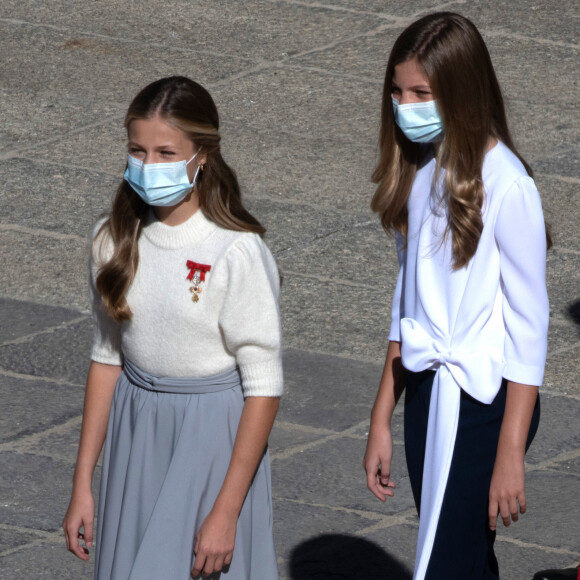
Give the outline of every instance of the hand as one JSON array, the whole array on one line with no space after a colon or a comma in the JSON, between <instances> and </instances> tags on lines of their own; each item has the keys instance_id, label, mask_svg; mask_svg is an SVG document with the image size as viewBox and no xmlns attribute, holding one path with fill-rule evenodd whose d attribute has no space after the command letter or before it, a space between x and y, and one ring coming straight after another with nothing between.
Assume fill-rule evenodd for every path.
<instances>
[{"instance_id":1,"label":"hand","mask_svg":"<svg viewBox=\"0 0 580 580\"><path fill-rule=\"evenodd\" d=\"M496 530L497 525L498 511L501 516L504 526L508 527L512 521L516 522L519 518L518 512L523 515L526 511L526 504L524 482L524 476L525 472L523 454L508 454L498 452L495 463L489 493L489 526L492 531Z\"/></svg>"},{"instance_id":2,"label":"hand","mask_svg":"<svg viewBox=\"0 0 580 580\"><path fill-rule=\"evenodd\" d=\"M367 477L367 488L380 500L385 502L387 496L394 496L395 483L390 480L390 470L392 455L392 435L389 427L385 426L374 426L371 422L363 464Z\"/></svg>"},{"instance_id":3,"label":"hand","mask_svg":"<svg viewBox=\"0 0 580 580\"><path fill-rule=\"evenodd\" d=\"M88 548L92 547L93 537L94 509L94 502L92 494L90 490L82 492L73 492L67 512L63 520L62 526L64 531L67 549L80 559L86 561L89 559L89 552ZM84 540L84 546L80 543Z\"/></svg>"},{"instance_id":4,"label":"hand","mask_svg":"<svg viewBox=\"0 0 580 580\"><path fill-rule=\"evenodd\" d=\"M208 576L213 573L220 571L231 563L234 549L236 531L237 517L228 516L222 513L212 511L205 519L195 539L194 551L196 558L191 574L194 579L203 576Z\"/></svg>"}]
</instances>

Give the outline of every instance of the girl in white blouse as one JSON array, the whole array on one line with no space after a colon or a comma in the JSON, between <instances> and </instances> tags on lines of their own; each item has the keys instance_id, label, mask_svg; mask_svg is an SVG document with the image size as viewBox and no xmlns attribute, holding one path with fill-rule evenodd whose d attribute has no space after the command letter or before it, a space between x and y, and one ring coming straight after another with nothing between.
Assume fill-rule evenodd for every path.
<instances>
[{"instance_id":1,"label":"girl in white blouse","mask_svg":"<svg viewBox=\"0 0 580 580\"><path fill-rule=\"evenodd\" d=\"M506 527L526 511L524 484L524 454L536 431L539 418L538 386L542 383L546 355L549 308L545 282L546 231L539 196L529 167L515 149L507 125L502 95L486 46L472 22L455 13L434 13L414 22L396 40L388 62L384 86L380 140L381 156L373 177L378 186L371 207L380 214L385 231L395 231L400 269L392 309L392 323L384 371L373 408L364 465L369 490L382 501L394 494L395 483L390 479L392 448L390 422L397 400L405 389L405 447L410 478L420 520L414 578L457 580L500 578L493 547L498 513Z\"/></svg>"}]
</instances>

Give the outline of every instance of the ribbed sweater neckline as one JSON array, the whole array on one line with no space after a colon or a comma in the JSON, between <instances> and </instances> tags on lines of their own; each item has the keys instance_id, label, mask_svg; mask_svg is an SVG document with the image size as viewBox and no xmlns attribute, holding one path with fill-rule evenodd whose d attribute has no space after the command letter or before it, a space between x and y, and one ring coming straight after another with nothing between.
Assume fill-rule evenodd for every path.
<instances>
[{"instance_id":1,"label":"ribbed sweater neckline","mask_svg":"<svg viewBox=\"0 0 580 580\"><path fill-rule=\"evenodd\" d=\"M201 209L198 209L193 215L184 222L175 226L170 226L160 221L152 209L150 212L142 232L145 237L154 245L164 249L178 249L189 245L198 243L205 239L216 226L206 218Z\"/></svg>"}]
</instances>

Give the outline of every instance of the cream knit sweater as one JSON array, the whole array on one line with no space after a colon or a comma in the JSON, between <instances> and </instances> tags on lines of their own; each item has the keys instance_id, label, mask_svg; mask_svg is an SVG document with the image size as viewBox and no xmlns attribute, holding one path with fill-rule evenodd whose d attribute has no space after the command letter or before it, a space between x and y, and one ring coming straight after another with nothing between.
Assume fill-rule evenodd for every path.
<instances>
[{"instance_id":1,"label":"cream knit sweater","mask_svg":"<svg viewBox=\"0 0 580 580\"><path fill-rule=\"evenodd\" d=\"M134 317L128 322L116 323L105 312L94 282L99 266L111 253L111 241L103 236L93 249L90 268L90 290L95 324L92 361L121 366L124 356L144 370L156 376L181 376L204 377L239 366L245 396L280 396L283 390L281 355L281 333L278 300L279 292L279 274L271 253L258 235L224 229L209 221L199 209L189 220L177 226L168 226L157 220L152 212L139 240L139 267L126 297ZM199 270L188 267L187 261L210 266L194 303L192 288L196 279L187 280L189 274L200 277Z\"/></svg>"}]
</instances>

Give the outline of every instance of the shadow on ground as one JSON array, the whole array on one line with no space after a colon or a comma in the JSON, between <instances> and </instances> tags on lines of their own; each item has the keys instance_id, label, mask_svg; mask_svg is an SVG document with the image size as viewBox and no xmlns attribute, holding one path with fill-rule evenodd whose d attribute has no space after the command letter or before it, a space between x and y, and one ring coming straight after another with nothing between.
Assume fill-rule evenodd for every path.
<instances>
[{"instance_id":1,"label":"shadow on ground","mask_svg":"<svg viewBox=\"0 0 580 580\"><path fill-rule=\"evenodd\" d=\"M575 323L580 325L580 299L572 303L568 308L568 312L571 318Z\"/></svg>"},{"instance_id":2,"label":"shadow on ground","mask_svg":"<svg viewBox=\"0 0 580 580\"><path fill-rule=\"evenodd\" d=\"M375 544L367 540L346 535L336 534L321 535L301 543L292 551L290 561L290 579L295 580L381 580L387 579L392 580L411 580L412 574L407 568Z\"/></svg>"}]
</instances>

